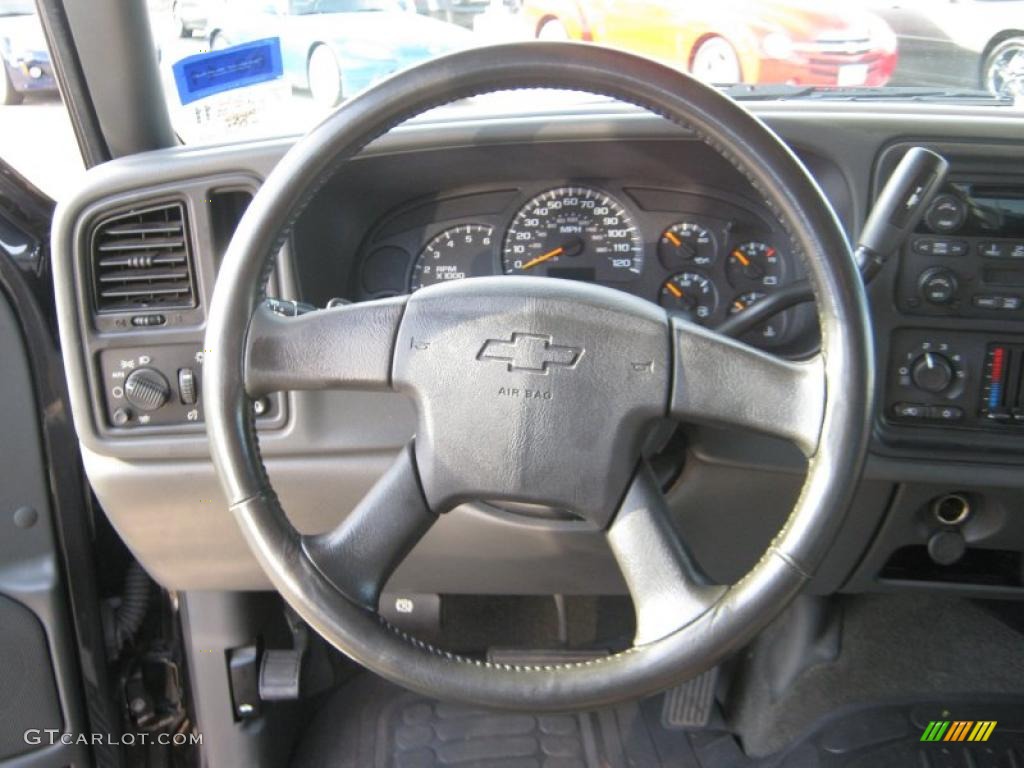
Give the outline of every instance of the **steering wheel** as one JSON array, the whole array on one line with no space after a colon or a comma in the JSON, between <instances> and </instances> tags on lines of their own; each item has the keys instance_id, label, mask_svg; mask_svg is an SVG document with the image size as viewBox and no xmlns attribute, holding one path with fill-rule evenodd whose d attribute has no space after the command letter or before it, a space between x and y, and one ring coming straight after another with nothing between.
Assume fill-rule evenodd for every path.
<instances>
[{"instance_id":1,"label":"steering wheel","mask_svg":"<svg viewBox=\"0 0 1024 768\"><path fill-rule=\"evenodd\" d=\"M252 551L281 595L316 631L347 655L390 681L428 695L494 707L545 710L592 708L665 689L697 675L743 645L784 608L815 572L847 511L865 457L873 383L868 314L863 288L845 236L821 191L794 155L765 125L725 96L679 72L624 52L567 43L520 43L463 51L405 71L351 99L293 146L264 181L237 229L222 264L210 307L203 387L211 451L225 494ZM426 110L466 97L515 88L564 88L604 95L645 108L682 127L723 155L749 180L786 229L815 289L822 339L820 353L805 362L784 361L668 314L654 304L609 288L548 278L498 277L456 281L402 296L281 318L262 301L274 255L304 206L346 160L395 126ZM635 605L637 637L629 650L579 663L520 666L460 657L409 636L377 615L377 602L384 582L441 514L466 501L526 502L569 510L605 534ZM687 422L727 425L788 438L809 458L805 485L786 524L753 569L734 585L710 585L674 533L661 489L640 450L651 423L668 416ZM250 399L272 392L329 388L398 391L412 398L419 416L415 437L352 513L328 534L302 535L291 525L274 492L260 456Z\"/></svg>"}]
</instances>

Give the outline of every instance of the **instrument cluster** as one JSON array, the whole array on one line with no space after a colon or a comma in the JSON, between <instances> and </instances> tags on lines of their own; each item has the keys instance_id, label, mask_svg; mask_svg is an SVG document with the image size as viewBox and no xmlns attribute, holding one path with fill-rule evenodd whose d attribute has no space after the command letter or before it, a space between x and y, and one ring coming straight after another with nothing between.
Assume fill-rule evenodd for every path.
<instances>
[{"instance_id":1,"label":"instrument cluster","mask_svg":"<svg viewBox=\"0 0 1024 768\"><path fill-rule=\"evenodd\" d=\"M360 260L362 299L415 291L445 281L500 274L540 276L593 282L640 296L692 321L713 328L804 274L791 253L786 236L770 215L745 200L721 191L671 190L597 183L542 184L523 190L488 190L418 201L388 215L371 233ZM784 312L751 331L744 340L763 348L786 351L813 321L813 311L804 306Z\"/></svg>"}]
</instances>

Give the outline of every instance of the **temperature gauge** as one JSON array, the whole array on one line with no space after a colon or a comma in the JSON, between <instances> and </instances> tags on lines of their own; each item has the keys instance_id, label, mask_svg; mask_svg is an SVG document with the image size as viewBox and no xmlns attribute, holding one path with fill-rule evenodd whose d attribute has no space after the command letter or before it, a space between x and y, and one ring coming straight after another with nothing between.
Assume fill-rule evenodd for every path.
<instances>
[{"instance_id":1,"label":"temperature gauge","mask_svg":"<svg viewBox=\"0 0 1024 768\"><path fill-rule=\"evenodd\" d=\"M743 341L758 347L772 347L782 343L788 322L788 312L783 312L772 317L752 329L742 336ZM763 292L752 291L737 296L729 307L729 315L739 314L768 295Z\"/></svg>"},{"instance_id":2,"label":"temperature gauge","mask_svg":"<svg viewBox=\"0 0 1024 768\"><path fill-rule=\"evenodd\" d=\"M692 272L682 272L671 277L664 283L660 292L659 301L662 307L685 316L692 321L704 324L711 318L718 306L718 292L713 282L703 275Z\"/></svg>"},{"instance_id":3,"label":"temperature gauge","mask_svg":"<svg viewBox=\"0 0 1024 768\"><path fill-rule=\"evenodd\" d=\"M680 222L668 228L661 236L658 247L659 259L667 270L677 270L692 266L706 267L715 261L717 254L717 243L711 231L694 222Z\"/></svg>"},{"instance_id":4,"label":"temperature gauge","mask_svg":"<svg viewBox=\"0 0 1024 768\"><path fill-rule=\"evenodd\" d=\"M727 275L730 282L736 289L774 288L781 284L783 273L783 263L776 248L763 242L751 241L742 244L733 249L728 258Z\"/></svg>"}]
</instances>

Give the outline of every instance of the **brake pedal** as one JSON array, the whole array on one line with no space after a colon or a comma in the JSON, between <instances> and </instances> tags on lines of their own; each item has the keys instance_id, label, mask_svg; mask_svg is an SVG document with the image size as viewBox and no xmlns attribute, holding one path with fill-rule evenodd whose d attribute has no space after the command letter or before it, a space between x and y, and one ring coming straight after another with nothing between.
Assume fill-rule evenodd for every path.
<instances>
[{"instance_id":1,"label":"brake pedal","mask_svg":"<svg viewBox=\"0 0 1024 768\"><path fill-rule=\"evenodd\" d=\"M716 666L687 682L665 692L663 701L662 724L666 729L681 730L703 729L709 725L714 711L715 696L719 675L719 667Z\"/></svg>"}]
</instances>

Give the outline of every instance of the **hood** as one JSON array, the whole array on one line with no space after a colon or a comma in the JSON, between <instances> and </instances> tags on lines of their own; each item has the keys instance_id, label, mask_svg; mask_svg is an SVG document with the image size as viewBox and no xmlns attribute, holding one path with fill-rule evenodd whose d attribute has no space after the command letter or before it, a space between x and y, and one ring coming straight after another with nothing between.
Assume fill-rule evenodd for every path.
<instances>
[{"instance_id":1,"label":"hood","mask_svg":"<svg viewBox=\"0 0 1024 768\"><path fill-rule=\"evenodd\" d=\"M464 28L410 12L396 11L375 11L371 12L311 14L294 16L291 20L293 28L308 37L332 42L343 56L345 50L366 49L377 47L382 51L399 52L425 52L429 55L438 55L470 46L473 41L472 34Z\"/></svg>"},{"instance_id":2,"label":"hood","mask_svg":"<svg viewBox=\"0 0 1024 768\"><path fill-rule=\"evenodd\" d=\"M812 40L825 39L832 40L871 39L877 19L866 11L846 4L837 4L829 8L820 3L797 0L786 0L786 2L766 2L753 4L753 15L767 27L783 30L796 40Z\"/></svg>"},{"instance_id":3,"label":"hood","mask_svg":"<svg viewBox=\"0 0 1024 768\"><path fill-rule=\"evenodd\" d=\"M708 21L713 25L725 28L730 24L739 23L761 33L774 31L785 32L790 38L801 41L826 40L851 40L872 38L881 20L865 10L848 4L837 4L830 6L811 0L727 0L715 6L716 10L708 15ZM687 17L685 12L679 16L683 20Z\"/></svg>"},{"instance_id":4,"label":"hood","mask_svg":"<svg viewBox=\"0 0 1024 768\"><path fill-rule=\"evenodd\" d=\"M40 52L48 51L38 16L34 15L6 16L0 17L0 40L7 40L11 50L15 52L23 52L27 51Z\"/></svg>"}]
</instances>

